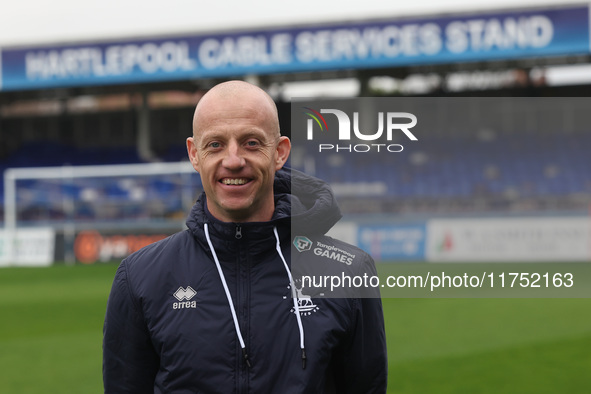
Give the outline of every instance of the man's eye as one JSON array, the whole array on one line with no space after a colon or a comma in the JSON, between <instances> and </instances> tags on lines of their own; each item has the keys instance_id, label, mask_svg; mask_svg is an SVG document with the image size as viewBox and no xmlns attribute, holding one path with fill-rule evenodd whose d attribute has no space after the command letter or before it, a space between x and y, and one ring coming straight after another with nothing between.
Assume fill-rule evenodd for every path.
<instances>
[{"instance_id":1,"label":"man's eye","mask_svg":"<svg viewBox=\"0 0 591 394\"><path fill-rule=\"evenodd\" d=\"M259 142L255 140L251 140L247 141L247 146L252 147L258 146L259 144Z\"/></svg>"},{"instance_id":2,"label":"man's eye","mask_svg":"<svg viewBox=\"0 0 591 394\"><path fill-rule=\"evenodd\" d=\"M207 145L211 148L217 148L221 147L221 144L218 142L212 142Z\"/></svg>"}]
</instances>

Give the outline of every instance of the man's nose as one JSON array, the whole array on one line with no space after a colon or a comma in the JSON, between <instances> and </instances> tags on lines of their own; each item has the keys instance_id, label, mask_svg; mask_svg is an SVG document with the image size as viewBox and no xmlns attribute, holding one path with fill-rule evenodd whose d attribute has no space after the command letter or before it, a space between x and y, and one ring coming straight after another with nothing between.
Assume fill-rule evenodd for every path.
<instances>
[{"instance_id":1,"label":"man's nose","mask_svg":"<svg viewBox=\"0 0 591 394\"><path fill-rule=\"evenodd\" d=\"M234 142L230 142L226 151L226 154L223 160L223 164L225 168L232 169L237 169L243 167L245 164L245 160L243 156L238 143Z\"/></svg>"}]
</instances>

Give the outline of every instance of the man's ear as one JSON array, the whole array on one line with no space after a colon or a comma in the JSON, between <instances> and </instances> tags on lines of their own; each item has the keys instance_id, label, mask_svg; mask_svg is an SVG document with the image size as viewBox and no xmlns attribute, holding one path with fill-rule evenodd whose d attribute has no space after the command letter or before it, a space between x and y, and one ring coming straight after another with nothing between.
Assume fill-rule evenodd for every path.
<instances>
[{"instance_id":1,"label":"man's ear","mask_svg":"<svg viewBox=\"0 0 591 394\"><path fill-rule=\"evenodd\" d=\"M284 136L280 136L277 148L276 165L276 170L281 169L287 160L289 156L291 149L291 143L288 137Z\"/></svg>"},{"instance_id":2,"label":"man's ear","mask_svg":"<svg viewBox=\"0 0 591 394\"><path fill-rule=\"evenodd\" d=\"M194 169L198 172L199 172L199 164L197 148L196 149L195 141L193 137L188 137L186 141L187 147L188 156L191 163Z\"/></svg>"}]
</instances>

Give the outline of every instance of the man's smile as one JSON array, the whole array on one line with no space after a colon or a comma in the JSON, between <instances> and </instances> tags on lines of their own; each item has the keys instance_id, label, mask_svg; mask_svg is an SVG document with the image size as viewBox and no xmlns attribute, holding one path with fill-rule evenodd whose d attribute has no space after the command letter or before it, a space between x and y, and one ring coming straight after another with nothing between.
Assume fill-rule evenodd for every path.
<instances>
[{"instance_id":1,"label":"man's smile","mask_svg":"<svg viewBox=\"0 0 591 394\"><path fill-rule=\"evenodd\" d=\"M244 178L223 178L220 182L226 185L243 185L249 182L251 180Z\"/></svg>"}]
</instances>

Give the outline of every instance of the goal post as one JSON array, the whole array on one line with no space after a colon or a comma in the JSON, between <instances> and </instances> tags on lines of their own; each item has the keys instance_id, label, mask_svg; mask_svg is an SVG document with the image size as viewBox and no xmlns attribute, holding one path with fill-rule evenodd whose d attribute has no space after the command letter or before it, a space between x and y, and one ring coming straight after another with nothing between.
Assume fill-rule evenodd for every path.
<instances>
[{"instance_id":1,"label":"goal post","mask_svg":"<svg viewBox=\"0 0 591 394\"><path fill-rule=\"evenodd\" d=\"M68 232L73 232L76 227L92 225L102 221L108 221L113 226L123 226L141 214L145 223L150 223L150 210L157 206L162 216L161 220L170 222L179 219L170 217L170 210L186 211L194 202L197 195L201 190L201 179L189 161L130 164L75 166L13 168L4 171L4 259L10 262L15 258L18 228L48 226ZM29 212L46 212L45 217L36 217ZM19 212L21 216L29 214L29 219L19 218ZM60 213L47 214L56 208Z\"/></svg>"}]
</instances>

